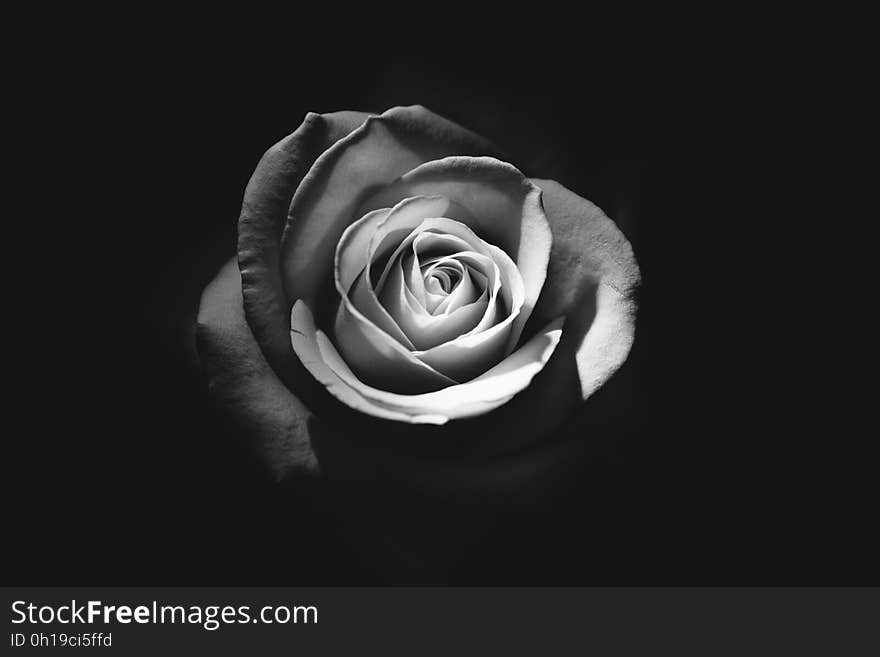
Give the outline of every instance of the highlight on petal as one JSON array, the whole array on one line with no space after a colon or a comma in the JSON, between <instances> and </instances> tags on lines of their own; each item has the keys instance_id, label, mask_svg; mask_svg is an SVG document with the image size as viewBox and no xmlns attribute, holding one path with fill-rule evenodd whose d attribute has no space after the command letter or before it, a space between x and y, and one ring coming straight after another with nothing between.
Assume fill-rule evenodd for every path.
<instances>
[{"instance_id":1,"label":"highlight on petal","mask_svg":"<svg viewBox=\"0 0 880 657\"><path fill-rule=\"evenodd\" d=\"M340 304L334 328L336 340L350 365L376 385L389 390L423 391L434 390L456 383L456 381L415 356L398 342L355 310L351 310L346 304Z\"/></svg>"},{"instance_id":2,"label":"highlight on petal","mask_svg":"<svg viewBox=\"0 0 880 657\"><path fill-rule=\"evenodd\" d=\"M494 323L496 299L499 285L497 267L486 257L474 252L463 252L453 255L455 262L464 270L462 282L448 295L425 293L425 304L419 301L405 282L403 272L408 260L403 258L397 261L389 278L384 281L380 299L394 320L411 339L416 349L424 350L473 331L485 320L489 324ZM491 279L471 269L475 262L490 271ZM409 259L415 262L415 255L410 255ZM465 267L462 262L471 263ZM490 279L494 285L488 285Z\"/></svg>"},{"instance_id":3,"label":"highlight on petal","mask_svg":"<svg viewBox=\"0 0 880 657\"><path fill-rule=\"evenodd\" d=\"M409 268L404 267L403 273L409 283L409 289L419 304L426 304L426 297L418 257L420 245L435 245L441 240L449 241L453 239L458 240L454 244L459 248L469 249L474 252L463 251L456 254L459 259L465 261L474 268L475 274L489 278L490 304L494 295L500 292L508 313L513 315L519 312L524 300L524 284L517 268L507 254L476 236L468 227L457 221L442 217L427 218L414 229L407 238L402 241L391 257L376 287L381 291L385 283L385 279L396 259L405 251L411 248L413 256ZM489 327L484 324L481 328Z\"/></svg>"},{"instance_id":4,"label":"highlight on petal","mask_svg":"<svg viewBox=\"0 0 880 657\"><path fill-rule=\"evenodd\" d=\"M553 237L542 204L541 189L510 164L491 157L452 156L423 164L403 175L392 184L379 190L361 205L358 216L376 208L390 206L403 198L420 195L442 195L468 212L465 216L458 216L453 212L447 216L464 224L486 241L497 246L510 256L521 273L525 286L523 307L512 328L512 333L517 339L539 297L545 278Z\"/></svg>"},{"instance_id":5,"label":"highlight on petal","mask_svg":"<svg viewBox=\"0 0 880 657\"><path fill-rule=\"evenodd\" d=\"M449 201L441 197L417 197L403 200L393 208L370 212L347 228L337 245L334 261L334 277L337 291L343 300L345 308L341 308L337 321L348 321L355 322L370 321L405 347L411 350L415 347L382 305L374 292L370 277L370 266L376 244L391 239L392 243L408 233L426 217L445 212L449 207Z\"/></svg>"},{"instance_id":6,"label":"highlight on petal","mask_svg":"<svg viewBox=\"0 0 880 657\"><path fill-rule=\"evenodd\" d=\"M420 392L435 389L457 383L454 379L441 373L412 354L413 345L381 305L372 292L369 274L369 264L372 249L387 236L401 230L405 232L414 224L422 222L425 215L445 211L450 203L441 197L420 197L405 200L386 212L369 213L346 230L339 242L335 257L335 282L341 299L334 326L334 335L345 357L352 367L374 384L387 389ZM358 308L349 292L356 280L356 300L363 304Z\"/></svg>"},{"instance_id":7,"label":"highlight on petal","mask_svg":"<svg viewBox=\"0 0 880 657\"><path fill-rule=\"evenodd\" d=\"M427 349L455 338L474 329L488 310L489 291L484 288L478 296L467 303L455 308L449 312L444 311L450 307L448 303L455 293L468 294L465 284L460 284L452 294L448 295L433 306L434 313L431 312L416 299L404 281L402 263L399 259L390 276L384 283L381 294L381 302L395 322L403 331L414 345L413 349ZM470 273L466 271L465 275L470 281Z\"/></svg>"},{"instance_id":8,"label":"highlight on petal","mask_svg":"<svg viewBox=\"0 0 880 657\"><path fill-rule=\"evenodd\" d=\"M473 380L424 394L398 394L367 385L355 376L327 336L316 327L312 312L304 301L298 300L293 306L291 318L291 341L294 349L303 364L331 394L350 407L376 417L421 424L445 424L448 420L483 414L504 404L526 387L551 356L561 337L563 318L554 320L516 351L500 363Z\"/></svg>"}]
</instances>

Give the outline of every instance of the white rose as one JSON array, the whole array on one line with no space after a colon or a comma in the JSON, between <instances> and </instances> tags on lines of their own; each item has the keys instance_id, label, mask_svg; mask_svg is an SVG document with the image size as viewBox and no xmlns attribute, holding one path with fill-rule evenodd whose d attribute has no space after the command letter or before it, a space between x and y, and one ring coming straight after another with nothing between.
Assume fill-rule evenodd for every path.
<instances>
[{"instance_id":1,"label":"white rose","mask_svg":"<svg viewBox=\"0 0 880 657\"><path fill-rule=\"evenodd\" d=\"M260 430L300 437L285 442L306 450L311 380L353 412L398 423L444 425L455 432L456 420L473 417L514 446L553 430L624 362L634 337L635 301L639 273L630 245L611 220L595 206L551 180L529 180L480 137L422 107L397 107L375 117L352 111L308 116L297 131L266 152L248 186L239 223L238 268L226 267L202 297L199 342L214 390Z\"/></svg>"}]
</instances>

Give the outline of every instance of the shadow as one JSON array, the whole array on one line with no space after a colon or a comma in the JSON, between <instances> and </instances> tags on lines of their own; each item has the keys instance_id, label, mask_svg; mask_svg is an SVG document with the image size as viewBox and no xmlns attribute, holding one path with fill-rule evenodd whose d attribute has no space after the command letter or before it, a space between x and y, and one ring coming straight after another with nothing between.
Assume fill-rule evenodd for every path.
<instances>
[{"instance_id":1,"label":"shadow","mask_svg":"<svg viewBox=\"0 0 880 657\"><path fill-rule=\"evenodd\" d=\"M370 418L346 408L323 390L323 395L311 387L309 404L317 413L308 423L311 442L326 477L338 482L421 494L467 504L496 505L529 504L563 483L562 471L572 471L573 459L587 452L577 431L558 431L575 416L579 405L596 405L581 400L575 354L596 317L596 283L590 282L580 293L564 325L562 339L547 365L524 391L493 412L473 418L452 421L445 426L413 425Z\"/></svg>"},{"instance_id":2,"label":"shadow","mask_svg":"<svg viewBox=\"0 0 880 657\"><path fill-rule=\"evenodd\" d=\"M439 584L473 580L474 564L487 557L488 545L510 551L510 546L496 545L499 537L508 537L514 526L523 529L522 519L537 517L570 489L584 452L582 440L552 441L514 455L496 459L457 459L430 457L414 449L404 451L375 446L370 437L336 433L324 422L313 419L309 423L309 433L327 478L336 526L360 562L369 581L384 584Z\"/></svg>"}]
</instances>

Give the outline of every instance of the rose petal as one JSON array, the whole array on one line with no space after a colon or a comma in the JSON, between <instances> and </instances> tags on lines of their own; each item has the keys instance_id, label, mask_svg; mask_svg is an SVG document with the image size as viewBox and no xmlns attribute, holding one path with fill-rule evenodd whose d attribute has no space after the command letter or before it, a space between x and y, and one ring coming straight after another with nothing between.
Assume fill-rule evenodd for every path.
<instances>
[{"instance_id":1,"label":"rose petal","mask_svg":"<svg viewBox=\"0 0 880 657\"><path fill-rule=\"evenodd\" d=\"M424 213L446 210L448 201L439 197L405 199L387 213L369 213L346 230L337 249L336 258L336 287L342 298L334 325L334 335L339 348L353 369L373 384L387 389L420 392L437 389L455 383L454 379L441 373L415 356L405 335L401 335L397 325L388 326L392 321L368 290L359 297L367 314L354 304L346 290L356 269L367 263L361 282L368 286L369 274L369 249L386 236L423 220Z\"/></svg>"},{"instance_id":2,"label":"rose petal","mask_svg":"<svg viewBox=\"0 0 880 657\"><path fill-rule=\"evenodd\" d=\"M416 239L425 233L446 240L458 239L458 249L476 248L483 252L479 247L482 241L464 226L458 222L444 217L439 214L424 217L422 221L412 226L409 234L397 242L397 246L391 254L376 285L377 293L380 293L385 279L394 263L404 251L412 249ZM417 284L417 289L412 290L420 299L424 293L419 262L414 262L415 269L408 269L406 273L418 278L417 282L414 278L412 282ZM381 243L377 245L375 250L379 252L388 240L382 238ZM447 201L447 210L451 209L451 204ZM431 198L445 198L443 197L427 197Z\"/></svg>"},{"instance_id":3,"label":"rose petal","mask_svg":"<svg viewBox=\"0 0 880 657\"><path fill-rule=\"evenodd\" d=\"M347 316L351 316L355 308L378 327L409 349L414 349L413 345L382 306L367 285L369 278L367 254L370 234L391 214L392 208L370 212L350 227L343 236L337 249L336 264L336 286L343 303L352 305Z\"/></svg>"},{"instance_id":4,"label":"rose petal","mask_svg":"<svg viewBox=\"0 0 880 657\"><path fill-rule=\"evenodd\" d=\"M499 322L488 325L484 320L473 330L450 341L426 350L413 352L414 356L446 375L459 381L465 381L486 370L508 354L517 340L512 334L512 328L518 318L523 301L523 282L516 267L505 253L492 245L484 245L492 255L491 261L498 266L500 274L500 290L506 306L507 313ZM488 307L494 311L494 299L490 298Z\"/></svg>"},{"instance_id":5,"label":"rose petal","mask_svg":"<svg viewBox=\"0 0 880 657\"><path fill-rule=\"evenodd\" d=\"M381 186L388 184L406 172L425 162L455 154L481 154L493 152L491 145L480 137L420 106L392 108L378 117L371 117L359 128L330 148L318 158L298 188L292 202L281 245L282 280L289 299L313 299L324 282L331 279L334 255L337 243L347 227L366 213L355 214L358 206ZM401 199L382 207L392 207Z\"/></svg>"},{"instance_id":6,"label":"rose petal","mask_svg":"<svg viewBox=\"0 0 880 657\"><path fill-rule=\"evenodd\" d=\"M413 355L439 372L459 381L467 381L485 371L507 355L507 346L509 342L510 330L514 316L509 316L500 322L482 331L470 333L425 350L413 351Z\"/></svg>"},{"instance_id":7,"label":"rose petal","mask_svg":"<svg viewBox=\"0 0 880 657\"><path fill-rule=\"evenodd\" d=\"M449 281L449 275L442 270L447 268L458 272L459 284L450 292L445 292L441 289L438 290L439 294L431 294L426 288L426 308L430 313L434 313L439 305L445 302L444 308L453 305L453 309L473 300L475 289L469 275L461 264L454 259L455 252L468 252L470 246L463 240L447 234L438 234L431 232L424 232L417 236L412 245L414 253L418 258L419 266L423 280L427 281L429 276L434 272ZM448 254L444 256L429 256L428 252L440 252L445 250Z\"/></svg>"},{"instance_id":8,"label":"rose petal","mask_svg":"<svg viewBox=\"0 0 880 657\"><path fill-rule=\"evenodd\" d=\"M302 179L325 150L364 123L368 115L360 112L338 112L322 115L309 113L296 131L270 148L261 159L246 188L238 226L238 260L241 271L244 305L247 321L272 368L290 382L289 376L298 366L289 341L290 304L282 286L279 261L280 241L291 200Z\"/></svg>"},{"instance_id":9,"label":"rose petal","mask_svg":"<svg viewBox=\"0 0 880 657\"><path fill-rule=\"evenodd\" d=\"M404 284L401 266L396 266L384 284L381 300L389 314L406 334L415 346L414 349L427 349L452 339L473 329L486 313L489 295L487 290L474 302L461 307L451 314L431 315L424 308L418 307L416 301Z\"/></svg>"},{"instance_id":10,"label":"rose petal","mask_svg":"<svg viewBox=\"0 0 880 657\"><path fill-rule=\"evenodd\" d=\"M334 324L335 340L350 366L371 383L389 390L428 391L454 384L455 380L441 373L417 357L410 351L356 311L351 309L349 304L341 303ZM292 330L300 328L292 324Z\"/></svg>"},{"instance_id":11,"label":"rose petal","mask_svg":"<svg viewBox=\"0 0 880 657\"><path fill-rule=\"evenodd\" d=\"M391 262L398 258L400 253L411 246L418 237L428 231L435 231L461 240L478 253L493 263L493 267L499 267L500 282L499 286L509 313L514 314L520 312L525 300L524 284L517 268L507 254L495 246L484 241L474 234L470 228L458 221L442 217L426 219L414 229L408 237L402 241L391 257ZM409 281L415 284L416 289L413 293L420 303L424 304L424 291L418 262L414 261L409 271ZM377 287L381 287L383 283L381 277ZM387 275L388 268L382 275Z\"/></svg>"},{"instance_id":12,"label":"rose petal","mask_svg":"<svg viewBox=\"0 0 880 657\"><path fill-rule=\"evenodd\" d=\"M345 230L337 246L334 262L336 288L345 307L339 310L337 321L359 324L365 321L371 322L379 329L408 349L415 348L406 335L389 315L374 293L370 281L370 266L371 254L377 243L406 234L427 216L444 212L449 208L449 201L441 197L417 197L403 200L392 208L368 213ZM356 335L363 330L355 325L344 329L346 334Z\"/></svg>"},{"instance_id":13,"label":"rose petal","mask_svg":"<svg viewBox=\"0 0 880 657\"><path fill-rule=\"evenodd\" d=\"M574 345L581 396L584 400L602 385L624 362L634 339L636 308L634 292L640 281L640 273L630 244L616 226L598 207L554 181L535 180L544 191L544 201L554 234L553 246L547 280L538 306L535 311L535 321L538 325L547 318L574 311L584 290L597 284L595 316L586 334Z\"/></svg>"},{"instance_id":14,"label":"rose petal","mask_svg":"<svg viewBox=\"0 0 880 657\"><path fill-rule=\"evenodd\" d=\"M387 239L398 243L426 218L443 215L450 207L449 200L439 196L419 196L401 200L389 209L369 212L353 223L345 230L338 243L334 257L335 274L339 293L345 294L358 274L370 264L372 252Z\"/></svg>"},{"instance_id":15,"label":"rose petal","mask_svg":"<svg viewBox=\"0 0 880 657\"><path fill-rule=\"evenodd\" d=\"M405 174L393 184L378 191L361 205L358 211L363 213L376 208L392 205L402 198L419 195L441 195L462 206L470 213L469 217L450 216L469 227L484 240L499 247L511 256L520 271L525 285L525 294L522 308L512 327L512 339L515 344L537 300L544 282L553 237L542 207L541 190L511 165L491 157L448 157L444 159L426 163Z\"/></svg>"},{"instance_id":16,"label":"rose petal","mask_svg":"<svg viewBox=\"0 0 880 657\"><path fill-rule=\"evenodd\" d=\"M464 306L471 304L478 298L482 291L475 284L471 276L471 268L463 265L455 258L455 253L451 255L423 266L424 276L437 290L436 294L428 294L428 312L433 316L450 314Z\"/></svg>"},{"instance_id":17,"label":"rose petal","mask_svg":"<svg viewBox=\"0 0 880 657\"><path fill-rule=\"evenodd\" d=\"M223 266L216 277L204 290L199 307L197 323L197 342L200 359L208 380L211 397L222 405L255 442L254 446L276 480L290 473L317 475L320 469L309 439L307 422L311 414L277 377L262 354L246 322L243 308L241 276L234 257Z\"/></svg>"},{"instance_id":18,"label":"rose petal","mask_svg":"<svg viewBox=\"0 0 880 657\"><path fill-rule=\"evenodd\" d=\"M307 304L300 300L293 305L291 337L293 348L307 369L335 396L347 405L377 417L416 423L443 424L450 419L479 415L505 403L526 386L549 358L558 343L561 333L562 318L553 322L500 364L471 381L433 392L415 395L397 394L366 385L356 377L325 334L317 329L312 313Z\"/></svg>"}]
</instances>

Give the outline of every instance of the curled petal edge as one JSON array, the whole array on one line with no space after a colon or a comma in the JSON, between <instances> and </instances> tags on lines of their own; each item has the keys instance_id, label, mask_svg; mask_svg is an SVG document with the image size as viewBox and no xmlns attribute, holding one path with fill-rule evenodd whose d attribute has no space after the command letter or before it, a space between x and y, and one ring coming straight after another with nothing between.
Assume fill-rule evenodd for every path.
<instances>
[{"instance_id":1,"label":"curled petal edge","mask_svg":"<svg viewBox=\"0 0 880 657\"><path fill-rule=\"evenodd\" d=\"M365 385L354 376L325 334L316 327L313 315L306 302L299 300L293 306L291 317L291 341L295 352L308 371L334 396L349 407L378 418L421 424L443 425L450 420L483 414L504 404L525 388L551 357L561 337L564 318L560 317L550 323L519 349L497 365L473 380L432 392L415 395L405 395L387 392Z\"/></svg>"}]
</instances>

